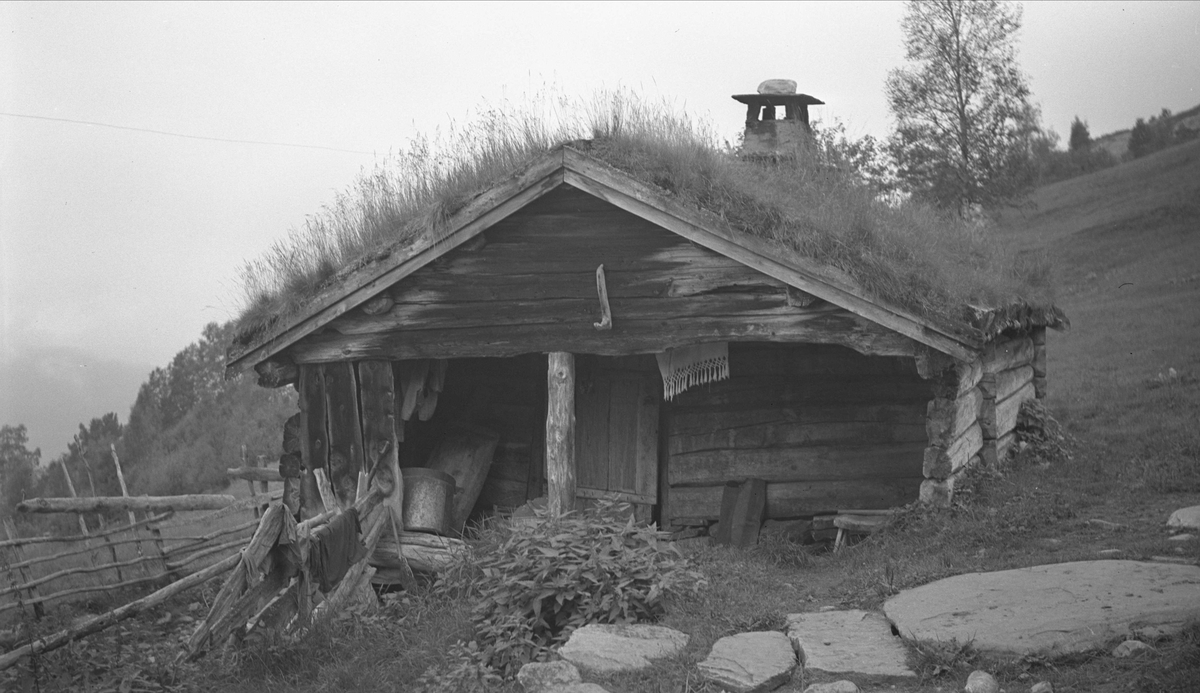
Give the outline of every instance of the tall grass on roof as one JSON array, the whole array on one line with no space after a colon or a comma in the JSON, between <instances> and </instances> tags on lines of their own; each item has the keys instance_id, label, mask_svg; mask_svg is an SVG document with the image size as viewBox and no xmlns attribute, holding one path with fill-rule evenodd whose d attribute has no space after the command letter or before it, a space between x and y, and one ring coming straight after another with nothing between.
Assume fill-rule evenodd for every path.
<instances>
[{"instance_id":1,"label":"tall grass on roof","mask_svg":"<svg viewBox=\"0 0 1200 693\"><path fill-rule=\"evenodd\" d=\"M1045 260L1019 260L980 229L916 203L889 204L878 199L831 138L816 138L796 157L770 161L741 158L719 141L712 127L664 103L652 104L628 91L603 92L588 100L522 109L491 109L446 136L413 140L409 147L365 173L346 191L244 269L242 277L248 305L240 320L242 345L251 341L275 320L293 314L340 273L353 270L421 236L441 233L447 219L468 201L561 144L571 144L691 206L713 214L740 231L778 243L782 252L806 257L827 267L830 278L858 285L868 295L943 323L966 322L966 305L1000 306L1017 302L1044 303L1050 301L1049 272Z\"/></svg>"}]
</instances>

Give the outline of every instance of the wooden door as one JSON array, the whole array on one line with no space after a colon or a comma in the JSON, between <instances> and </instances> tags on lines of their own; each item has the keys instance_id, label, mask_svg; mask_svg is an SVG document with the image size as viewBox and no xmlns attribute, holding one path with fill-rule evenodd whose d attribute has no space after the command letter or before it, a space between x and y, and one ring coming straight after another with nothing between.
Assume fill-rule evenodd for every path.
<instances>
[{"instance_id":1,"label":"wooden door","mask_svg":"<svg viewBox=\"0 0 1200 693\"><path fill-rule=\"evenodd\" d=\"M598 499L607 498L632 503L638 521L650 521L657 500L659 404L661 385L653 357L616 358L579 356L576 363L576 431L577 507Z\"/></svg>"}]
</instances>

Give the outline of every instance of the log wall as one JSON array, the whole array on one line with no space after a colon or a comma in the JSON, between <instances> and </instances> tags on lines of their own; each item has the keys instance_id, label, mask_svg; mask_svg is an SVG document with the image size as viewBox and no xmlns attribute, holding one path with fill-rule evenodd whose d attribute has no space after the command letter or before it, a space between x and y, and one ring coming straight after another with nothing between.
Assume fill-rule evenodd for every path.
<instances>
[{"instance_id":1,"label":"log wall","mask_svg":"<svg viewBox=\"0 0 1200 693\"><path fill-rule=\"evenodd\" d=\"M757 478L767 480L767 518L799 517L832 510L886 508L915 501L922 479L922 456L926 446L925 412L933 390L918 376L912 358L863 356L843 347L819 345L730 344L730 379L690 389L664 408L666 469L661 523L718 519L723 485L730 480Z\"/></svg>"},{"instance_id":2,"label":"log wall","mask_svg":"<svg viewBox=\"0 0 1200 693\"><path fill-rule=\"evenodd\" d=\"M983 398L980 420L983 435L982 460L992 465L1004 462L1012 451L1016 440L1015 429L1021 403L1039 396L1037 381L1042 378L1042 391L1044 395L1045 361L1045 333L1043 328L1032 335L1024 334L997 339L988 345L983 356L983 375L980 382Z\"/></svg>"}]
</instances>

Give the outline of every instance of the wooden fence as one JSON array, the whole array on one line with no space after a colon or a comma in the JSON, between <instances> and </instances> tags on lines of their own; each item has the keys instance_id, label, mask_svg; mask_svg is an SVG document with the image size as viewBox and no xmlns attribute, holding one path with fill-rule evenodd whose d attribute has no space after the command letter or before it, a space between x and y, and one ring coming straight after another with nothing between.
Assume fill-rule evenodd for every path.
<instances>
[{"instance_id":1,"label":"wooden fence","mask_svg":"<svg viewBox=\"0 0 1200 693\"><path fill-rule=\"evenodd\" d=\"M72 536L20 536L10 519L5 521L6 540L0 541L0 628L28 617L40 618L49 605L81 598L85 595L166 580L175 580L200 571L238 551L248 541L258 524L257 514L272 500L280 498L282 491L274 491L242 499L224 508L210 512L197 511L148 513L141 520L130 514L132 522Z\"/></svg>"}]
</instances>

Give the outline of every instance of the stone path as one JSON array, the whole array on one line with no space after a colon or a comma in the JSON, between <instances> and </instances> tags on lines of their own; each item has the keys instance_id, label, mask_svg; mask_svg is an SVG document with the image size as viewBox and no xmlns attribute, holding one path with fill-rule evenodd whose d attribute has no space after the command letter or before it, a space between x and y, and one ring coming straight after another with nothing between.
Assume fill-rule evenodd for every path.
<instances>
[{"instance_id":1,"label":"stone path","mask_svg":"<svg viewBox=\"0 0 1200 693\"><path fill-rule=\"evenodd\" d=\"M894 636L890 624L882 614L857 610L788 614L788 634L797 647L804 668L830 673L855 673L864 675L912 678L917 675L906 664L907 651L899 637Z\"/></svg>"},{"instance_id":2,"label":"stone path","mask_svg":"<svg viewBox=\"0 0 1200 693\"><path fill-rule=\"evenodd\" d=\"M797 655L788 636L776 631L742 633L719 639L713 646L707 658L698 665L699 672L704 678L734 693L758 693L774 690L790 680L797 663Z\"/></svg>"},{"instance_id":3,"label":"stone path","mask_svg":"<svg viewBox=\"0 0 1200 693\"><path fill-rule=\"evenodd\" d=\"M683 650L689 639L687 635L666 627L649 625L616 625L593 624L577 629L560 649L559 656L583 670L605 672L637 670L649 666L652 660L672 656Z\"/></svg>"},{"instance_id":4,"label":"stone path","mask_svg":"<svg viewBox=\"0 0 1200 693\"><path fill-rule=\"evenodd\" d=\"M1108 641L1152 627L1177 631L1191 618L1200 618L1200 566L1105 560L1046 565L1023 569L961 575L944 579L900 594L885 603L884 610L905 638L966 642L981 650L1020 653L1052 654L1084 651L1105 645Z\"/></svg>"}]
</instances>

